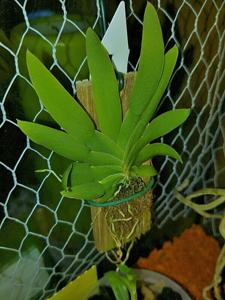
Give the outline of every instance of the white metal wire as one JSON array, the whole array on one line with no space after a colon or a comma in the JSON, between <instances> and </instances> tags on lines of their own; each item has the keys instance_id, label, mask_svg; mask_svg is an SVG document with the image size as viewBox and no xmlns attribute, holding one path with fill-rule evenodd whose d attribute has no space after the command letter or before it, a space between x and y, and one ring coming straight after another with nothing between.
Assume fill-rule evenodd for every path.
<instances>
[{"instance_id":1,"label":"white metal wire","mask_svg":"<svg viewBox=\"0 0 225 300\"><path fill-rule=\"evenodd\" d=\"M163 226L168 220L175 220L182 216L186 216L189 210L175 200L173 189L187 179L189 183L187 193L200 187L213 186L225 187L225 109L224 100L225 96L224 87L225 78L224 63L225 17L225 5L224 1L201 0L197 1L190 0L162 1L151 1L158 10L165 34L167 49L171 44L176 43L180 49L179 62L170 85L160 107L162 111L176 107L192 107L192 116L186 124L172 135L161 140L167 142L177 147L181 154L184 162L182 166L168 158L155 162L160 169L160 175L158 179L158 196L155 200L154 207L156 222L159 227ZM54 154L37 147L27 139L14 164L4 159L0 160L3 178L7 178L10 188L4 192L4 180L0 179L2 195L0 193L0 273L0 296L6 294L10 300L43 299L52 294L65 282L69 281L94 263L98 263L103 257L96 252L92 238L90 218L83 202L77 203L74 209L74 215L72 219L68 220L61 214L62 208L68 206L69 211L71 202L66 203L59 193L52 193L48 190L49 198L54 197L53 203L43 201L43 192L49 184L49 180L53 180L51 172L40 175L36 184L21 182L19 172L35 172L32 167L30 171L26 162L31 154L34 160L39 160L48 170L54 170ZM21 12L26 26L17 49L13 50L0 40L0 52L3 48L13 62L14 70L5 87L0 77L2 85L0 93L1 101L0 106L1 110L0 125L1 135L9 134L11 129L17 127L15 119L19 116L11 117L9 103L18 78L25 80L31 86L29 79L20 69L18 59L26 36L29 32L33 32L51 46L53 62L49 69L57 69L68 81L71 89L75 95L75 83L85 64L85 57L73 75L69 74L58 62L56 48L64 31L66 24L70 24L84 36L84 32L80 25L72 20L66 5L67 0L56 0L61 8L62 23L54 42L50 41L46 36L31 26L27 10L30 0L13 0L15 9ZM128 22L132 21L134 27L142 26L141 17L136 10L136 1L128 0L127 5ZM60 226L67 228L65 237L61 236L63 242L57 243L59 236L54 240L54 235ZM34 246L24 250L27 240L31 237L41 242L41 247ZM100 17L100 3L96 0L96 15L91 27L96 27ZM37 120L44 110L40 102L33 119ZM1 144L2 157L7 156L7 152L15 153L13 149L8 149ZM138 62L130 61L129 66L131 70L136 69ZM67 245L74 245L74 251L68 253ZM34 217L37 225L38 229L32 227ZM26 210L26 217L19 217ZM9 140L14 136L7 136ZM13 203L15 192L16 198Z\"/></svg>"}]
</instances>

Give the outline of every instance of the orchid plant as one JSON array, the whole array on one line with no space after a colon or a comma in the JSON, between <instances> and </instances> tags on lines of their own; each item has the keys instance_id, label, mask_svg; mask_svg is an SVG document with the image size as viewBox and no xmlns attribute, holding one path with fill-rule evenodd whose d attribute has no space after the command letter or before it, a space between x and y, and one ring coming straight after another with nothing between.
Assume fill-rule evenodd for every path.
<instances>
[{"instance_id":1,"label":"orchid plant","mask_svg":"<svg viewBox=\"0 0 225 300\"><path fill-rule=\"evenodd\" d=\"M93 199L101 201L106 201L112 198L117 190L119 185L124 184L129 185L130 180L139 177L154 177L157 173L152 164L145 163L157 155L165 155L181 161L179 154L169 145L162 143L154 143L153 141L178 127L186 120L190 113L190 109L175 109L154 117L159 102L164 93L174 69L177 60L178 50L176 45L164 54L164 45L160 23L156 11L152 5L148 3L145 11L139 67L135 75L134 85L129 100L128 110L123 118L120 94L114 67L106 50L93 30L89 28L86 34L86 43L87 59L90 72L93 90L93 95L99 129L80 103L72 97L43 64L31 53L27 51L27 65L31 81L36 92L44 106L52 117L59 125L61 129L57 129L35 123L23 121L18 121L18 126L31 140L71 160L70 164L63 175L62 180L63 189L62 196L78 199Z\"/></svg>"}]
</instances>

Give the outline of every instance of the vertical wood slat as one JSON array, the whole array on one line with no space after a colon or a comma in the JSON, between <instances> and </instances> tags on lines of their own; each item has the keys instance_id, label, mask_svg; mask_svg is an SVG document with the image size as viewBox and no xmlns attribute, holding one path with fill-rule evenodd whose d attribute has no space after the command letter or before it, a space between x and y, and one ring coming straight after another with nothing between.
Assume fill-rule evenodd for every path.
<instances>
[{"instance_id":1,"label":"vertical wood slat","mask_svg":"<svg viewBox=\"0 0 225 300\"><path fill-rule=\"evenodd\" d=\"M114 241L108 228L107 222L105 216L105 212L102 208L92 207L91 210L93 231L95 242L96 247L100 252L104 252L112 249L116 246ZM95 109L93 101L92 86L90 81L86 80L82 81L77 81L76 86L77 96L80 102L95 122L98 128L97 118ZM137 201L140 201L140 205L142 204L141 201L145 201L145 207L148 207L142 213L142 215L138 217L139 223L136 227L132 236L131 239L138 238L149 230L151 226L151 204L152 194L153 193L149 192ZM135 73L134 72L125 74L124 79L124 87L120 94L122 102L123 115L127 111L128 105L128 101L131 90L133 85ZM130 206L131 205L137 200L130 202ZM128 241L122 241L123 243Z\"/></svg>"}]
</instances>

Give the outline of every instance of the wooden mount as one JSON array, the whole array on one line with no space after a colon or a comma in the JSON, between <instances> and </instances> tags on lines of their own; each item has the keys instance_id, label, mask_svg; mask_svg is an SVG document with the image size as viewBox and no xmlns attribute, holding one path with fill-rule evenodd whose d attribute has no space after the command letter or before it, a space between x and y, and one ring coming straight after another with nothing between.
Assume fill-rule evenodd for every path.
<instances>
[{"instance_id":1,"label":"wooden mount","mask_svg":"<svg viewBox=\"0 0 225 300\"><path fill-rule=\"evenodd\" d=\"M150 191L144 195L128 203L112 207L103 208L95 207L91 208L93 231L96 247L101 253L112 249L120 244L122 246L129 241L134 240L149 230L151 226L151 214L152 192ZM92 86L90 81L86 80L82 81L78 81L76 85L77 95L80 102L98 126L96 113L93 100ZM123 116L128 109L128 101L133 85L135 73L134 72L125 74L124 79L124 87L120 94L122 101ZM121 220L120 226L115 226L114 234L112 233L111 220L112 214L116 215L118 210L122 211L125 220L131 217L127 210L136 212L132 218L132 219L123 223ZM130 235L125 231L129 230ZM124 229L124 235L123 232L123 225Z\"/></svg>"}]
</instances>

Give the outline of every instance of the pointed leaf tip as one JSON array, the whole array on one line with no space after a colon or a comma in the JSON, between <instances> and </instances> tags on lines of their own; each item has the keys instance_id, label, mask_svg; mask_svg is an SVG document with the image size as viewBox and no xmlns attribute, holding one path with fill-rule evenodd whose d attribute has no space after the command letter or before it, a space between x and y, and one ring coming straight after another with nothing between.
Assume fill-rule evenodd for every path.
<instances>
[{"instance_id":1,"label":"pointed leaf tip","mask_svg":"<svg viewBox=\"0 0 225 300\"><path fill-rule=\"evenodd\" d=\"M95 104L96 112L100 130L114 141L117 139L121 125L122 121L122 117L121 104L117 81L113 66L109 57L107 50L105 49L96 33L93 30L89 29L86 36L86 44L87 60L91 76L93 91L93 99Z\"/></svg>"},{"instance_id":2,"label":"pointed leaf tip","mask_svg":"<svg viewBox=\"0 0 225 300\"><path fill-rule=\"evenodd\" d=\"M100 41L99 37L98 36L95 32L91 27L89 27L86 32L86 44L90 42L90 40L91 40L95 42L97 41L98 43L98 39ZM87 45L86 46L87 48Z\"/></svg>"},{"instance_id":3,"label":"pointed leaf tip","mask_svg":"<svg viewBox=\"0 0 225 300\"><path fill-rule=\"evenodd\" d=\"M147 161L148 160L150 160L156 156L168 156L173 158L181 162L182 162L181 156L179 155L175 149L168 145L163 143L156 143L152 144L149 144L144 147L139 153L137 156L135 163L135 165L139 166L141 164Z\"/></svg>"},{"instance_id":4,"label":"pointed leaf tip","mask_svg":"<svg viewBox=\"0 0 225 300\"><path fill-rule=\"evenodd\" d=\"M137 75L136 75L129 102L128 110L123 121L118 140L119 145L123 148L127 148L128 143L133 143L135 138L133 133L140 122L139 122L147 112L150 101L157 91L163 71L164 61L164 45L162 32L160 22L154 6L148 4L145 10L143 26L140 59Z\"/></svg>"},{"instance_id":5,"label":"pointed leaf tip","mask_svg":"<svg viewBox=\"0 0 225 300\"><path fill-rule=\"evenodd\" d=\"M38 59L28 48L26 51L26 60L28 69L29 71L29 68L33 61L36 61L34 60L38 61Z\"/></svg>"},{"instance_id":6,"label":"pointed leaf tip","mask_svg":"<svg viewBox=\"0 0 225 300\"><path fill-rule=\"evenodd\" d=\"M86 32L86 35L95 34L94 30L90 27L89 26Z\"/></svg>"},{"instance_id":7,"label":"pointed leaf tip","mask_svg":"<svg viewBox=\"0 0 225 300\"><path fill-rule=\"evenodd\" d=\"M174 56L178 57L179 50L176 44L170 49L173 53L174 55Z\"/></svg>"},{"instance_id":8,"label":"pointed leaf tip","mask_svg":"<svg viewBox=\"0 0 225 300\"><path fill-rule=\"evenodd\" d=\"M75 160L84 161L88 154L88 149L83 145L76 141L69 135L63 131L39 124L25 121L18 121L18 125L22 132L29 137L32 141L45 147L71 160Z\"/></svg>"},{"instance_id":9,"label":"pointed leaf tip","mask_svg":"<svg viewBox=\"0 0 225 300\"><path fill-rule=\"evenodd\" d=\"M145 10L145 14L148 10L148 13L151 9L155 9L153 5L149 2L147 2Z\"/></svg>"}]
</instances>

